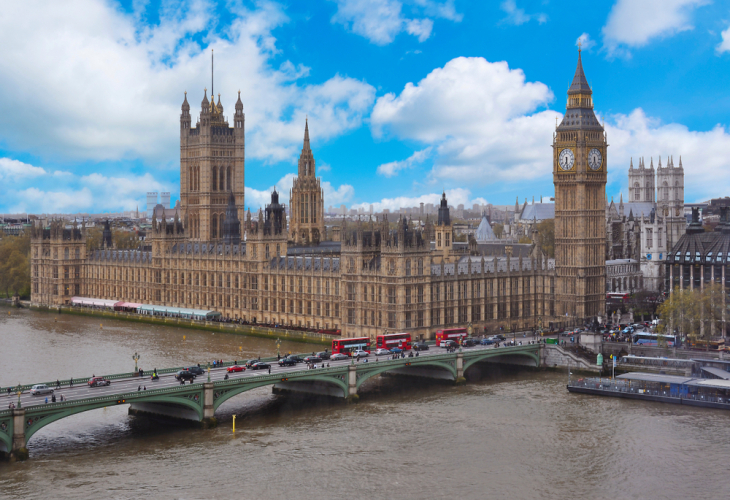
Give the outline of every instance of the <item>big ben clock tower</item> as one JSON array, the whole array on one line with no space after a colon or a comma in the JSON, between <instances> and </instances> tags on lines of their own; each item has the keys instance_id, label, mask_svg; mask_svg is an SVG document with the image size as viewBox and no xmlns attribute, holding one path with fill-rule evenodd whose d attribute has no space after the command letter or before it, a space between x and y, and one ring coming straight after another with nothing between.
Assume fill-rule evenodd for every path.
<instances>
[{"instance_id":1,"label":"big ben clock tower","mask_svg":"<svg viewBox=\"0 0 730 500\"><path fill-rule=\"evenodd\" d=\"M577 68L568 93L566 114L554 133L553 152L553 171L555 191L555 244L557 283L557 315L577 321L588 320L605 313L605 248L606 240L605 217L605 188L607 180L607 142L604 130L593 112L592 92L585 77L579 49Z\"/></svg>"}]
</instances>

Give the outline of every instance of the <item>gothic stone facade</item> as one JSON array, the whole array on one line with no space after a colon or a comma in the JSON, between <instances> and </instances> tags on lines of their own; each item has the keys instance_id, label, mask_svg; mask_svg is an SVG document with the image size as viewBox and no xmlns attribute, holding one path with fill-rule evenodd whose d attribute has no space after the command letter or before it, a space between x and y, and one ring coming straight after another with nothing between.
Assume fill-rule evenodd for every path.
<instances>
[{"instance_id":1,"label":"gothic stone facade","mask_svg":"<svg viewBox=\"0 0 730 500\"><path fill-rule=\"evenodd\" d=\"M453 248L453 228L444 194L436 223L427 219L424 227L409 220L343 222L339 229L339 243L315 241L322 236L322 192L316 179L307 126L296 185L291 194L291 228L275 191L270 204L254 218L243 210L244 149L243 108L240 98L235 106L234 127L229 127L222 115L222 105L203 101L198 127L190 128L189 104L184 100L181 117L181 220L155 220L147 241L151 251L103 249L87 252L85 228L66 229L61 222L33 229L31 259L32 303L53 305L68 304L72 295L179 307L218 310L226 317L271 324L342 330L343 335L373 335L387 331L407 331L430 339L438 329L471 325L474 332L486 327L529 328L564 318L566 312L579 319L599 315L604 312L604 280L606 149L605 135L593 114L590 93L580 62L569 95L568 113L556 133L554 148L556 196L556 261L545 258L535 246L530 253L513 256L509 246L501 256L486 256L475 245ZM560 153L567 148L573 153L574 165L560 165ZM597 169L588 165L594 148L603 156Z\"/></svg>"}]
</instances>

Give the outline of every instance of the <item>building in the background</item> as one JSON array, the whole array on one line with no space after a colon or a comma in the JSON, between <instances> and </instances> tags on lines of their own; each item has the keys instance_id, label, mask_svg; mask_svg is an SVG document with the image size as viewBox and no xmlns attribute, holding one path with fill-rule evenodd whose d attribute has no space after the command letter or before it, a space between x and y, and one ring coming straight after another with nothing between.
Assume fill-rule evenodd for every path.
<instances>
[{"instance_id":1,"label":"building in the background","mask_svg":"<svg viewBox=\"0 0 730 500\"><path fill-rule=\"evenodd\" d=\"M170 192L162 192L160 195L160 202L166 209L171 208L172 208L170 203L171 197L171 196Z\"/></svg>"},{"instance_id":2,"label":"building in the background","mask_svg":"<svg viewBox=\"0 0 730 500\"><path fill-rule=\"evenodd\" d=\"M665 261L668 250L676 244L684 232L687 225L684 213L684 171L681 158L677 167L670 155L664 168L659 157L656 171L652 157L648 168L643 158L638 159L638 167L634 167L632 159L628 172L629 186L629 201L625 203L622 196L616 205L612 199L607 208L606 215L607 244L606 249L607 260L630 259L639 262L643 278L643 286L647 291L665 292ZM612 281L607 281L607 292L617 292Z\"/></svg>"},{"instance_id":3,"label":"building in the background","mask_svg":"<svg viewBox=\"0 0 730 500\"><path fill-rule=\"evenodd\" d=\"M147 218L152 218L154 209L159 203L158 198L158 192L147 192L146 204L146 208Z\"/></svg>"}]
</instances>

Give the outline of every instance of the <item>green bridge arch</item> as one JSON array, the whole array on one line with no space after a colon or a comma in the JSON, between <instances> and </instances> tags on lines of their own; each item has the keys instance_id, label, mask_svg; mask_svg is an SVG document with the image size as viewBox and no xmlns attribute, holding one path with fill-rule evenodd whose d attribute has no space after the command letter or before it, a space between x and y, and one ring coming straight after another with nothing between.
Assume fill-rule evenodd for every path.
<instances>
[{"instance_id":1,"label":"green bridge arch","mask_svg":"<svg viewBox=\"0 0 730 500\"><path fill-rule=\"evenodd\" d=\"M214 396L213 407L215 412L224 402L233 397L242 393L258 388L279 383L294 382L320 382L336 386L343 391L343 397L347 395L348 391L347 376L347 368L344 369L334 373L332 372L306 374L300 375L293 375L286 377L279 376L275 377L266 376L259 380L251 382L247 381L241 383L236 380L232 380L225 382L216 382L214 386Z\"/></svg>"},{"instance_id":2,"label":"green bridge arch","mask_svg":"<svg viewBox=\"0 0 730 500\"><path fill-rule=\"evenodd\" d=\"M406 363L399 363L395 364L387 362L377 363L373 363L373 367L368 366L368 368L357 371L357 379L356 386L358 390L365 381L379 374L397 369L412 367L435 367L444 369L451 374L455 380L457 376L455 361L437 360L426 358L420 360L417 358L407 358Z\"/></svg>"},{"instance_id":3,"label":"green bridge arch","mask_svg":"<svg viewBox=\"0 0 730 500\"><path fill-rule=\"evenodd\" d=\"M145 403L161 403L189 408L195 411L199 419L203 419L203 392L202 387L191 393L187 390L185 394L151 394L142 396L135 393L120 396L99 401L76 404L71 403L65 407L55 408L50 405L46 407L32 407L26 411L24 419L24 431L26 444L35 433L50 424L66 417L109 406L118 406L117 402L120 398L125 400L124 404ZM13 441L5 442L10 446ZM198 395L195 401L194 395ZM0 432L0 438L4 437Z\"/></svg>"},{"instance_id":4,"label":"green bridge arch","mask_svg":"<svg viewBox=\"0 0 730 500\"><path fill-rule=\"evenodd\" d=\"M463 371L466 372L466 370L476 363L483 361L487 359L505 356L521 356L529 358L535 362L535 366L539 368L540 364L539 345L528 345L521 349L507 351L503 351L498 348L484 351L472 351L469 356L465 356L464 359Z\"/></svg>"}]
</instances>

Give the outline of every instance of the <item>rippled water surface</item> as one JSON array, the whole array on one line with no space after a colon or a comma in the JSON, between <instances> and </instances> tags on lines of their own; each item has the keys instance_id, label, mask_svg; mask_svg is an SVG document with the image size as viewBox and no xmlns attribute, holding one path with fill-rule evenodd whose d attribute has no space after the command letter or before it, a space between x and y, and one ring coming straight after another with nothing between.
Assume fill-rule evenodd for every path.
<instances>
[{"instance_id":1,"label":"rippled water surface","mask_svg":"<svg viewBox=\"0 0 730 500\"><path fill-rule=\"evenodd\" d=\"M347 405L332 401L275 396L265 387L227 400L217 413L221 426L212 430L191 429L127 414L126 406L101 409L63 419L40 430L28 443L31 459L23 463L0 463L0 498L200 498L413 499L552 498L642 499L729 498L730 484L727 469L730 434L730 412L569 394L565 388L565 373L502 370L483 366L468 374L469 384L459 388L431 381L398 377L380 377L365 384L359 405ZM133 369L132 353L140 352L142 368L173 366L212 359L276 354L273 340L14 310L0 309L0 386L95 373L116 373ZM282 350L299 352L322 348L290 342L282 344ZM234 413L238 430L230 432ZM6 396L0 396L0 407L6 407Z\"/></svg>"}]
</instances>

